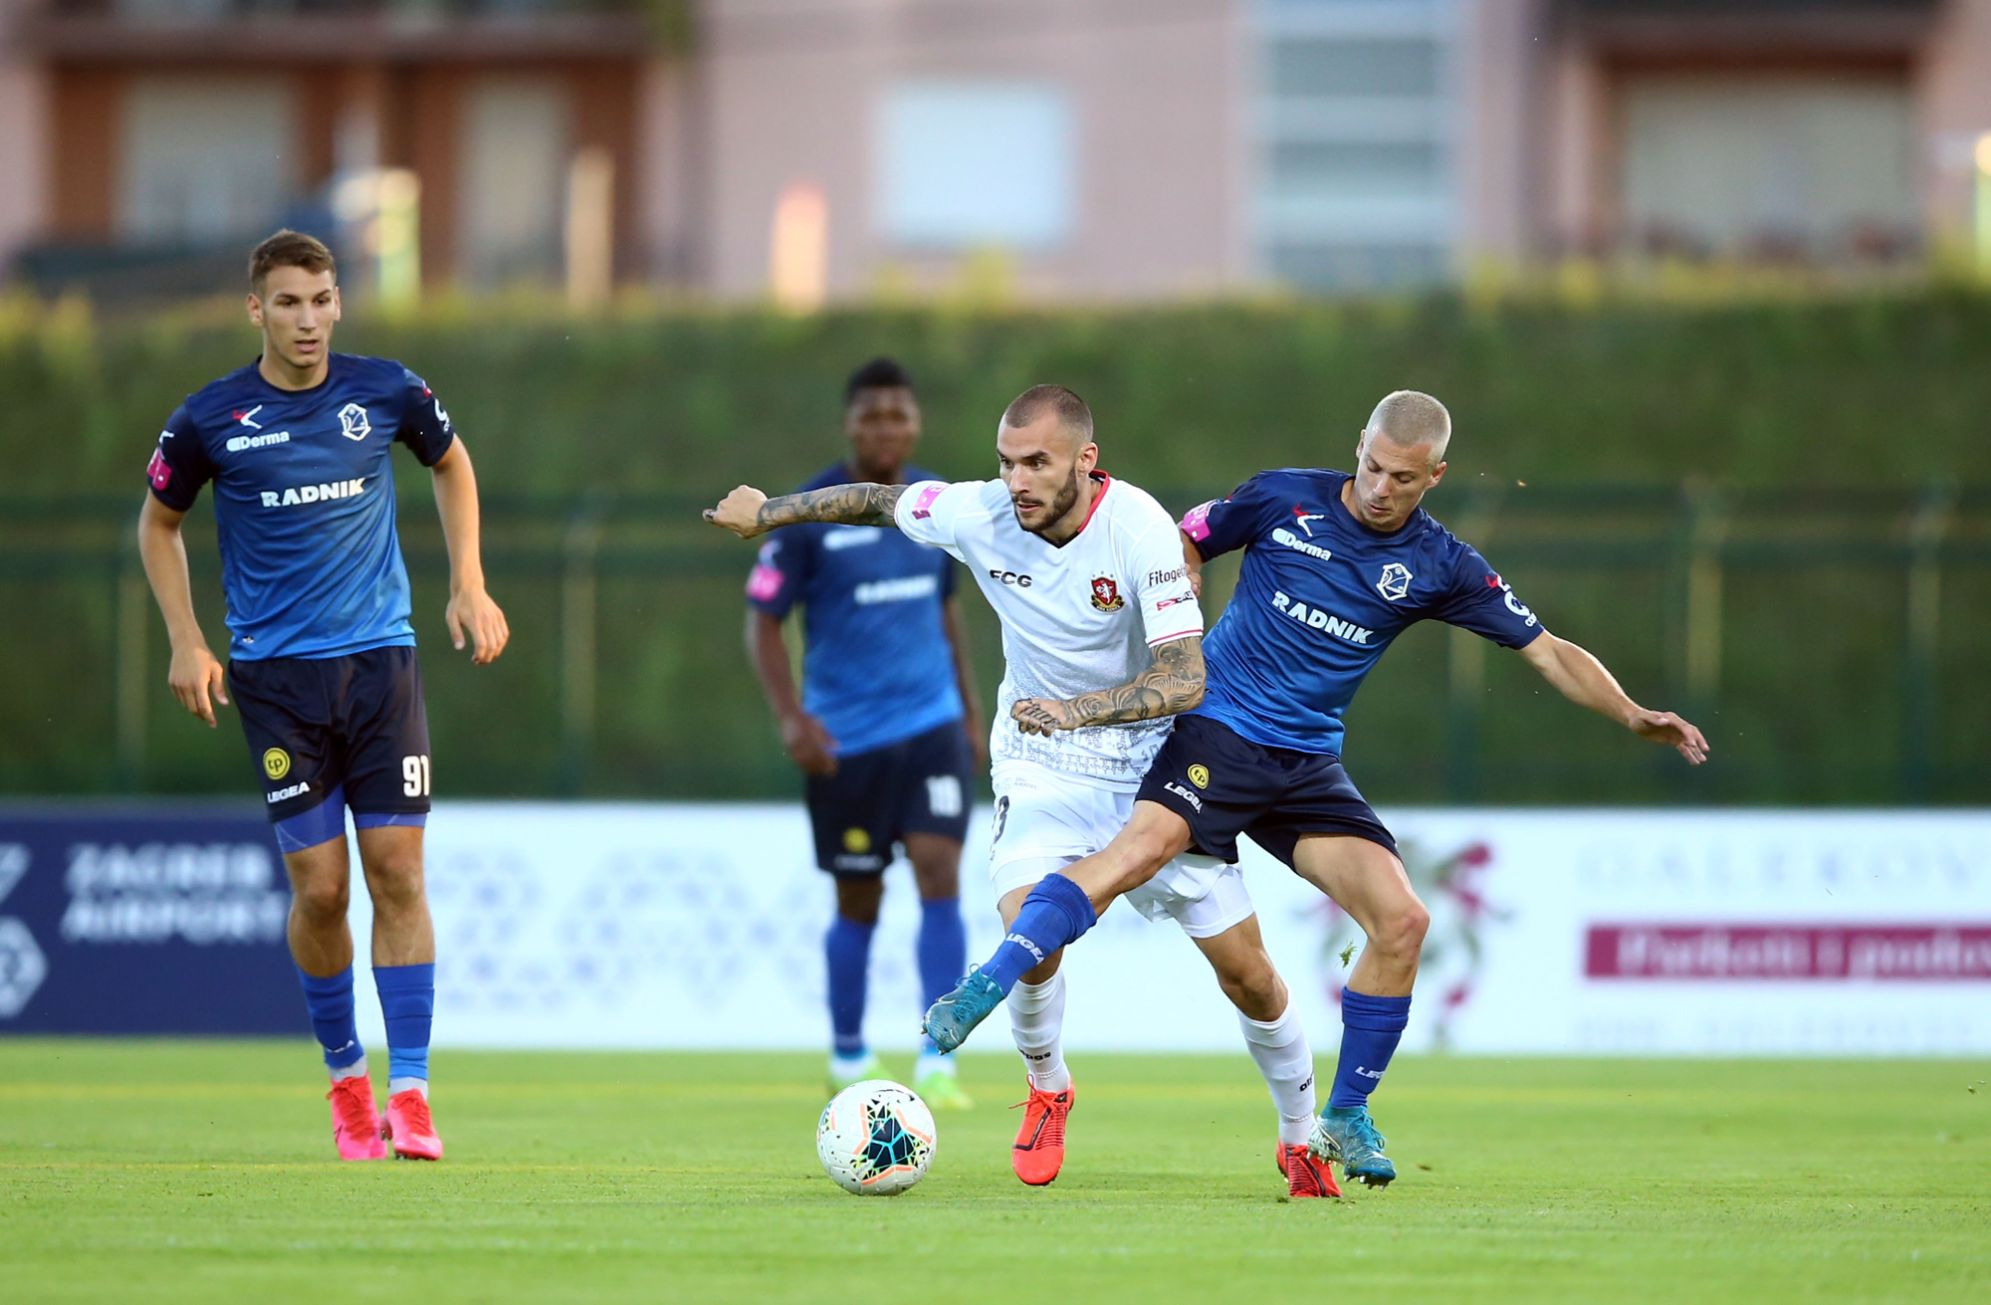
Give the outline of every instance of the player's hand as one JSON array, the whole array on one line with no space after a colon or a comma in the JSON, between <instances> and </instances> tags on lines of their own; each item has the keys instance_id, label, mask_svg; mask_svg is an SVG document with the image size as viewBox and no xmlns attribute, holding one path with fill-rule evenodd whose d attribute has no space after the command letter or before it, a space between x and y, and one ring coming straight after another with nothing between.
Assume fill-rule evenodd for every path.
<instances>
[{"instance_id":1,"label":"player's hand","mask_svg":"<svg viewBox=\"0 0 1991 1305\"><path fill-rule=\"evenodd\" d=\"M1708 759L1709 746L1702 732L1691 723L1673 713L1640 709L1627 722L1629 728L1646 739L1672 747L1693 765L1700 765Z\"/></svg>"},{"instance_id":2,"label":"player's hand","mask_svg":"<svg viewBox=\"0 0 1991 1305\"><path fill-rule=\"evenodd\" d=\"M217 725L214 704L229 705L225 684L225 670L208 647L203 644L194 647L174 649L169 671L169 687L181 705L212 728Z\"/></svg>"},{"instance_id":3,"label":"player's hand","mask_svg":"<svg viewBox=\"0 0 1991 1305\"><path fill-rule=\"evenodd\" d=\"M1012 704L1011 716L1023 733L1050 736L1059 730L1076 728L1069 703L1061 700L1023 698Z\"/></svg>"},{"instance_id":4,"label":"player's hand","mask_svg":"<svg viewBox=\"0 0 1991 1305\"><path fill-rule=\"evenodd\" d=\"M783 746L789 757L805 774L821 778L833 777L838 769L835 754L836 743L818 718L806 712L799 712L781 721L781 734Z\"/></svg>"},{"instance_id":5,"label":"player's hand","mask_svg":"<svg viewBox=\"0 0 1991 1305\"><path fill-rule=\"evenodd\" d=\"M509 629L503 612L480 585L453 593L446 607L446 623L455 649L462 650L465 646L467 633L472 651L472 662L476 665L487 665L498 657L509 641Z\"/></svg>"},{"instance_id":6,"label":"player's hand","mask_svg":"<svg viewBox=\"0 0 1991 1305\"><path fill-rule=\"evenodd\" d=\"M768 499L764 493L749 486L742 485L735 488L714 508L703 510L704 520L731 531L741 538L751 538L767 531L759 523L759 511Z\"/></svg>"}]
</instances>

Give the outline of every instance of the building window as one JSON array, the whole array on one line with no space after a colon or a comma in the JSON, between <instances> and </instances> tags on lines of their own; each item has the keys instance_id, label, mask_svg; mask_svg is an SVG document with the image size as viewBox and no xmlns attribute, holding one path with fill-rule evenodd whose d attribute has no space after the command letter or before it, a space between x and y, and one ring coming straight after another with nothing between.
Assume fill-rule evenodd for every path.
<instances>
[{"instance_id":1,"label":"building window","mask_svg":"<svg viewBox=\"0 0 1991 1305\"><path fill-rule=\"evenodd\" d=\"M142 243L202 243L264 233L285 212L298 193L292 169L294 130L291 97L282 83L235 82L223 85L168 78L135 81L123 101L117 227L122 239Z\"/></svg>"},{"instance_id":2,"label":"building window","mask_svg":"<svg viewBox=\"0 0 1991 1305\"><path fill-rule=\"evenodd\" d=\"M461 242L460 274L471 285L486 287L523 282L548 282L558 278L562 264L562 221L565 204L570 133L566 100L558 86L532 80L493 79L480 82L467 98L465 144L460 186Z\"/></svg>"},{"instance_id":3,"label":"building window","mask_svg":"<svg viewBox=\"0 0 1991 1305\"><path fill-rule=\"evenodd\" d=\"M1622 84L1622 213L1631 246L1657 253L1751 257L1836 257L1904 251L1914 243L1918 226L1914 109L1903 79L1717 75L1639 76Z\"/></svg>"},{"instance_id":4,"label":"building window","mask_svg":"<svg viewBox=\"0 0 1991 1305\"><path fill-rule=\"evenodd\" d=\"M1064 95L1054 89L1024 83L905 83L886 92L878 110L875 209L879 233L896 244L945 248L997 245L1039 248L1055 246L1067 238L1073 224L1075 159L1073 117Z\"/></svg>"},{"instance_id":5,"label":"building window","mask_svg":"<svg viewBox=\"0 0 1991 1305\"><path fill-rule=\"evenodd\" d=\"M1449 276L1458 239L1456 47L1461 0L1255 0L1260 76L1253 130L1258 168L1254 194L1254 227L1261 271L1275 279L1311 290L1363 289L1431 283Z\"/></svg>"}]
</instances>

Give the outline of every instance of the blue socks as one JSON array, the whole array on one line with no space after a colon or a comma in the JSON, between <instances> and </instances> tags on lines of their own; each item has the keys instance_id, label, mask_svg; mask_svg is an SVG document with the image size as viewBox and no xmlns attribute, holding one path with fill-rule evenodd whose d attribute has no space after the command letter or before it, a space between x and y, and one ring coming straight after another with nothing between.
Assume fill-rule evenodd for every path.
<instances>
[{"instance_id":1,"label":"blue socks","mask_svg":"<svg viewBox=\"0 0 1991 1305\"><path fill-rule=\"evenodd\" d=\"M966 970L966 933L958 898L921 900L921 922L917 942L917 957L923 992L922 1010L953 988ZM938 1054L930 1039L922 1039L922 1053Z\"/></svg>"},{"instance_id":2,"label":"blue socks","mask_svg":"<svg viewBox=\"0 0 1991 1305\"><path fill-rule=\"evenodd\" d=\"M434 963L374 967L373 973L385 1022L390 1058L390 1092L400 1092L418 1083L425 1086L428 1078L428 1060L434 1002Z\"/></svg>"},{"instance_id":3,"label":"blue socks","mask_svg":"<svg viewBox=\"0 0 1991 1305\"><path fill-rule=\"evenodd\" d=\"M1098 919L1087 894L1072 879L1054 872L1040 881L1027 896L1008 934L980 973L995 982L1005 997L1024 974L1084 934Z\"/></svg>"},{"instance_id":4,"label":"blue socks","mask_svg":"<svg viewBox=\"0 0 1991 1305\"><path fill-rule=\"evenodd\" d=\"M838 914L833 920L824 941L834 1053L845 1058L861 1056L865 1050L863 1019L866 1003L869 952L876 925L856 922Z\"/></svg>"},{"instance_id":5,"label":"blue socks","mask_svg":"<svg viewBox=\"0 0 1991 1305\"><path fill-rule=\"evenodd\" d=\"M352 970L349 966L336 975L321 977L297 971L305 996L308 1013L328 1070L336 1071L345 1069L362 1059L364 1051L358 1039L354 1011Z\"/></svg>"},{"instance_id":6,"label":"blue socks","mask_svg":"<svg viewBox=\"0 0 1991 1305\"><path fill-rule=\"evenodd\" d=\"M1341 1001L1344 1030L1332 1091L1328 1103L1330 1110L1364 1106L1381 1079L1407 1025L1411 997L1375 997L1344 988Z\"/></svg>"}]
</instances>

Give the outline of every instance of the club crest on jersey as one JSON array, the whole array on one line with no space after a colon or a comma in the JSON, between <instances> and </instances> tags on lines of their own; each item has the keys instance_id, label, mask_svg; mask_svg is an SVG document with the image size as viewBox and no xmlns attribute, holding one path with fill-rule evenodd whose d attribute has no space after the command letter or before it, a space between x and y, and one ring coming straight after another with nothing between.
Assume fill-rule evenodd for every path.
<instances>
[{"instance_id":1,"label":"club crest on jersey","mask_svg":"<svg viewBox=\"0 0 1991 1305\"><path fill-rule=\"evenodd\" d=\"M1391 602L1401 602L1407 595L1410 583L1413 577L1411 571L1401 563L1392 562L1386 565L1381 571L1376 587L1385 599Z\"/></svg>"},{"instance_id":2,"label":"club crest on jersey","mask_svg":"<svg viewBox=\"0 0 1991 1305\"><path fill-rule=\"evenodd\" d=\"M1117 592L1117 581L1113 577L1099 576L1091 581L1091 603L1098 610L1105 612L1120 611L1124 606L1124 598Z\"/></svg>"},{"instance_id":3,"label":"club crest on jersey","mask_svg":"<svg viewBox=\"0 0 1991 1305\"><path fill-rule=\"evenodd\" d=\"M338 413L342 433L346 438L356 441L363 440L372 432L367 410L359 403L347 403Z\"/></svg>"}]
</instances>

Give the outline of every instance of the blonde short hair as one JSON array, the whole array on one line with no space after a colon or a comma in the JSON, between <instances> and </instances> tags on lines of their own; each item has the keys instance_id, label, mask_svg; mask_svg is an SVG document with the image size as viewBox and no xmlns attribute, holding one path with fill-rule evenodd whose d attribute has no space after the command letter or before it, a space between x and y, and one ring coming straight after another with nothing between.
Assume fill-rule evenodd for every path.
<instances>
[{"instance_id":1,"label":"blonde short hair","mask_svg":"<svg viewBox=\"0 0 1991 1305\"><path fill-rule=\"evenodd\" d=\"M1432 448L1431 460L1434 465L1443 460L1451 432L1450 415L1442 403L1428 394L1411 390L1399 390L1387 395L1374 409L1365 428L1365 435L1382 438L1402 448L1429 444Z\"/></svg>"}]
</instances>

